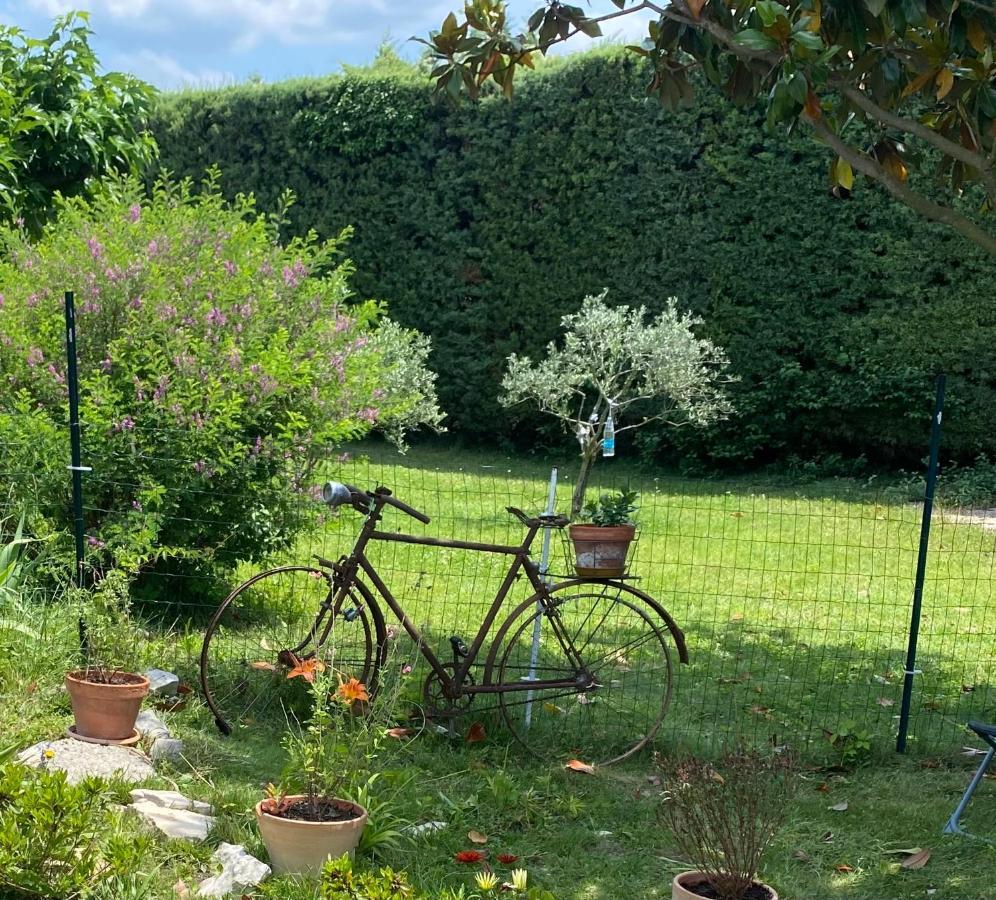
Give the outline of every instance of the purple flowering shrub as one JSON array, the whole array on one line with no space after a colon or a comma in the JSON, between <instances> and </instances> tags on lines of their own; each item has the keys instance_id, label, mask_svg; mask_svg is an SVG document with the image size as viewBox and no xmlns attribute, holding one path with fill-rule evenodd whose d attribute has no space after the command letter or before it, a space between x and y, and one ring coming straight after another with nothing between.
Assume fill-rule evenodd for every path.
<instances>
[{"instance_id":1,"label":"purple flowering shrub","mask_svg":"<svg viewBox=\"0 0 996 900\"><path fill-rule=\"evenodd\" d=\"M121 566L139 574L141 584L178 569L199 574L259 558L288 544L308 507L314 467L341 442L380 428L402 441L405 431L423 425L439 427L433 375L426 367L428 340L386 319L381 304L349 301L350 264L340 256L345 235L322 243L312 237L279 244L276 226L286 208L269 220L257 214L250 197L226 203L211 176L196 196L188 184L159 184L148 201L133 181L118 182L103 199L65 201L58 219L35 244L16 228L0 234L5 250L0 266L0 470L31 473L38 531L59 534L69 529L67 398L62 292L75 291L84 462L95 471L85 479L87 544L93 567Z\"/></svg>"}]
</instances>

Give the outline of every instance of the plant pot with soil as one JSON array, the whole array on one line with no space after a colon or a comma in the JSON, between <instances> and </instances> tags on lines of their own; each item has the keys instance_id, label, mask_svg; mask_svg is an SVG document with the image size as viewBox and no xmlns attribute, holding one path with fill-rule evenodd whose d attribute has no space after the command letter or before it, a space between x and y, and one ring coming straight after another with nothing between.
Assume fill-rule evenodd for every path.
<instances>
[{"instance_id":1,"label":"plant pot with soil","mask_svg":"<svg viewBox=\"0 0 996 900\"><path fill-rule=\"evenodd\" d=\"M114 742L128 740L134 736L136 720L143 700L149 691L149 679L143 675L97 666L90 666L65 674L65 685L70 695L75 721L73 732L75 736L85 739Z\"/></svg>"},{"instance_id":2,"label":"plant pot with soil","mask_svg":"<svg viewBox=\"0 0 996 900\"><path fill-rule=\"evenodd\" d=\"M784 754L764 755L754 751L734 750L714 763L691 757L656 757L662 784L661 819L668 828L677 847L695 869L678 874L672 881L671 900L779 900L776 891L757 877L760 860L784 822L795 785L792 759Z\"/></svg>"},{"instance_id":3,"label":"plant pot with soil","mask_svg":"<svg viewBox=\"0 0 996 900\"><path fill-rule=\"evenodd\" d=\"M596 501L589 501L582 510L583 523L571 524L569 531L575 554L575 568L578 574L584 577L618 577L625 573L628 553L636 534L636 527L631 518L636 509L637 494L634 490L601 494Z\"/></svg>"}]
</instances>

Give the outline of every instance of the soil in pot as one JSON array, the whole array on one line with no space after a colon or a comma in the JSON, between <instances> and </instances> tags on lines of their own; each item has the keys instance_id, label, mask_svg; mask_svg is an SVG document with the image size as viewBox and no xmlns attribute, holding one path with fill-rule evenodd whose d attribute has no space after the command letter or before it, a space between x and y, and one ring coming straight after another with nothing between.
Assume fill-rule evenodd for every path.
<instances>
[{"instance_id":1,"label":"soil in pot","mask_svg":"<svg viewBox=\"0 0 996 900\"><path fill-rule=\"evenodd\" d=\"M288 799L282 803L275 801L263 802L262 811L269 815L285 819L312 822L344 822L359 818L363 812L352 804L332 799L320 798L313 803L306 799Z\"/></svg>"},{"instance_id":2,"label":"soil in pot","mask_svg":"<svg viewBox=\"0 0 996 900\"><path fill-rule=\"evenodd\" d=\"M685 877L679 876L680 885L685 891L695 897L700 897L706 900L720 900L720 895L700 874L692 877ZM777 894L766 885L754 882L740 900L776 900Z\"/></svg>"},{"instance_id":3,"label":"soil in pot","mask_svg":"<svg viewBox=\"0 0 996 900\"><path fill-rule=\"evenodd\" d=\"M77 735L114 742L128 739L133 735L136 720L143 700L149 690L149 680L145 676L108 669L93 668L67 673L65 683L71 699Z\"/></svg>"}]
</instances>

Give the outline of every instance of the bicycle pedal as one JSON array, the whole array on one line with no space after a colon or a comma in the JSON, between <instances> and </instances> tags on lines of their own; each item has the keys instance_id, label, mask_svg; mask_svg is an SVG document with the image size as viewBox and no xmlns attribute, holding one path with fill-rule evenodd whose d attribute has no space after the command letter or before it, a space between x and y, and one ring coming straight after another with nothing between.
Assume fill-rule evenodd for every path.
<instances>
[{"instance_id":1,"label":"bicycle pedal","mask_svg":"<svg viewBox=\"0 0 996 900\"><path fill-rule=\"evenodd\" d=\"M458 636L453 635L450 639L450 641L455 657L466 658L469 654L469 650L464 641Z\"/></svg>"}]
</instances>

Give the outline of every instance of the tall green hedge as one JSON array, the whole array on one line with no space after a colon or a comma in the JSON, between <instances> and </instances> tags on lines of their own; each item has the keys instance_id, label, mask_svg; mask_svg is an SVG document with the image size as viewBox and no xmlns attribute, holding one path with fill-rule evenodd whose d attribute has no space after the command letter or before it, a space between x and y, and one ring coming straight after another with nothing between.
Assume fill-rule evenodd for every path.
<instances>
[{"instance_id":1,"label":"tall green hedge","mask_svg":"<svg viewBox=\"0 0 996 900\"><path fill-rule=\"evenodd\" d=\"M996 262L955 236L935 228L866 185L847 203L826 195L827 155L805 138L766 134L760 112L737 110L705 88L693 108L672 114L644 95L646 74L633 57L604 51L546 65L521 84L512 103L495 98L453 109L435 99L417 72L399 65L324 79L176 94L162 99L154 126L165 168L194 176L218 162L228 191L255 191L266 209L288 185L299 195L289 228L329 235L350 224L358 294L386 299L395 318L432 334L441 399L453 431L471 440L531 443L546 439L535 418L515 418L496 403L504 359L511 351L539 352L556 331L559 317L605 286L616 301L658 308L669 295L703 315L706 334L728 349L739 382L732 388L740 415L705 434L682 429L646 436L639 449L662 456L744 465L795 455L806 458L835 453L904 465L922 458L935 371L951 373L945 445L963 459L996 449L990 414L996 400Z\"/></svg>"}]
</instances>

